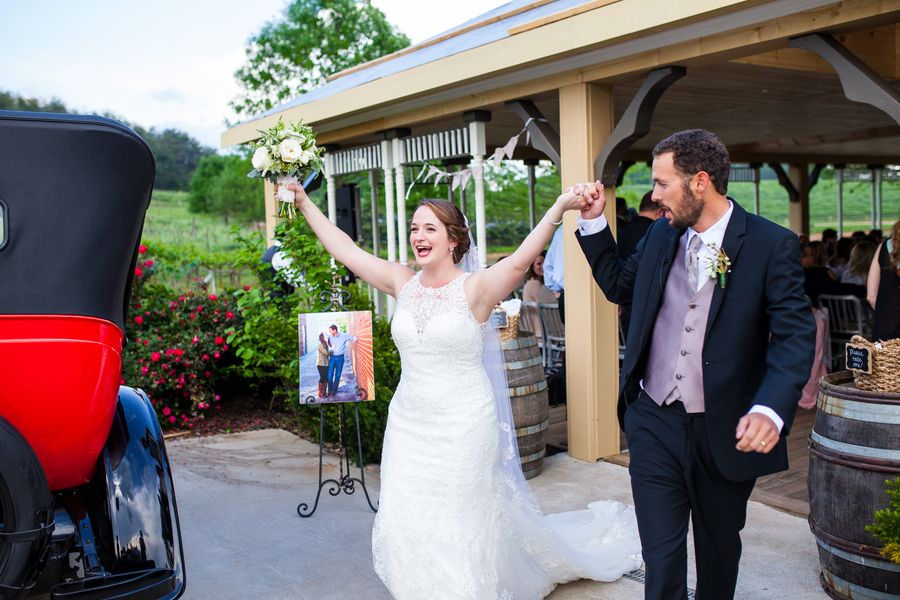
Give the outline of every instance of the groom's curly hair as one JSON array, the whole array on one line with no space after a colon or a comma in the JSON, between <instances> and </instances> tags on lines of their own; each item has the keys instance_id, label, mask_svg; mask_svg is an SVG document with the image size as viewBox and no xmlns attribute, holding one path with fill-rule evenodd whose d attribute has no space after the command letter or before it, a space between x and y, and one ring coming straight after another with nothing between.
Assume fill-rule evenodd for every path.
<instances>
[{"instance_id":1,"label":"groom's curly hair","mask_svg":"<svg viewBox=\"0 0 900 600\"><path fill-rule=\"evenodd\" d=\"M426 206L432 210L437 217L446 227L451 240L456 243L453 253L454 263L459 263L468 251L470 246L469 227L465 217L457 206L451 202L441 199L425 199L420 202L419 207Z\"/></svg>"},{"instance_id":2,"label":"groom's curly hair","mask_svg":"<svg viewBox=\"0 0 900 600\"><path fill-rule=\"evenodd\" d=\"M701 171L707 171L718 193L727 194L728 181L730 172L730 158L726 147L713 132L702 129L692 129L675 133L658 143L652 152L653 157L669 152L673 153L675 167L684 176L690 177Z\"/></svg>"}]
</instances>

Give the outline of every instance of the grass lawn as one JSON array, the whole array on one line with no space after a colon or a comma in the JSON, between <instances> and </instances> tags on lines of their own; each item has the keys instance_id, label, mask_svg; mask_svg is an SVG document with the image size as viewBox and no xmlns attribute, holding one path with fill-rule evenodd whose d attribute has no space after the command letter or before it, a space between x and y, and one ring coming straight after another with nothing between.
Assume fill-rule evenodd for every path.
<instances>
[{"instance_id":1,"label":"grass lawn","mask_svg":"<svg viewBox=\"0 0 900 600\"><path fill-rule=\"evenodd\" d=\"M188 193L177 191L154 191L144 225L143 238L171 245L190 245L201 251L208 252L217 252L233 250L235 246L229 231L232 224L227 222L220 216L190 213L188 209ZM247 229L251 228L251 224L243 224ZM264 228L264 223L259 225Z\"/></svg>"}]
</instances>

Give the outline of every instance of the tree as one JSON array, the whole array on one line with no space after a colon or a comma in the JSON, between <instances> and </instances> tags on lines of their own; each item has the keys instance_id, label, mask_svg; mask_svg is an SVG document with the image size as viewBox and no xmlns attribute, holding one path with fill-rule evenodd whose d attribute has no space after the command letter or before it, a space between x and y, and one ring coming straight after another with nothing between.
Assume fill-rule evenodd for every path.
<instances>
[{"instance_id":1,"label":"tree","mask_svg":"<svg viewBox=\"0 0 900 600\"><path fill-rule=\"evenodd\" d=\"M251 179L246 176L252 167L249 158L233 155L218 157L223 160L222 170L211 186L211 210L224 216L227 222L230 216L246 221L255 220L262 220L265 214L264 201L264 187L258 179Z\"/></svg>"},{"instance_id":2,"label":"tree","mask_svg":"<svg viewBox=\"0 0 900 600\"><path fill-rule=\"evenodd\" d=\"M250 39L246 52L247 62L235 74L243 91L229 104L239 115L250 116L261 113L293 97L301 95L322 84L329 75L407 47L410 43L408 37L397 31L386 19L383 13L368 2L358 2L354 0L293 0L285 10L282 19L267 23L257 35Z\"/></svg>"},{"instance_id":3,"label":"tree","mask_svg":"<svg viewBox=\"0 0 900 600\"><path fill-rule=\"evenodd\" d=\"M189 211L193 213L208 213L212 211L214 202L213 194L217 180L225 168L227 157L213 154L201 158L191 178L189 185Z\"/></svg>"},{"instance_id":4,"label":"tree","mask_svg":"<svg viewBox=\"0 0 900 600\"><path fill-rule=\"evenodd\" d=\"M155 189L187 191L193 173L201 159L216 152L211 148L202 146L198 141L186 133L179 130L169 129L159 132L154 128L146 130L141 127L131 125L135 130L148 144L156 159L156 179L154 185Z\"/></svg>"}]
</instances>

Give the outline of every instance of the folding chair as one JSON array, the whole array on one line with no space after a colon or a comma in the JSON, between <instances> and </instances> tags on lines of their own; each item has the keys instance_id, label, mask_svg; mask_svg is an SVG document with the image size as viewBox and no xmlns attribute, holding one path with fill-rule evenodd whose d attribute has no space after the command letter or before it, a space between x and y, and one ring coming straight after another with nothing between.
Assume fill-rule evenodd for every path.
<instances>
[{"instance_id":1,"label":"folding chair","mask_svg":"<svg viewBox=\"0 0 900 600\"><path fill-rule=\"evenodd\" d=\"M869 336L871 329L871 321L867 308L858 297L851 295L819 295L819 304L828 312L829 325L828 329L831 340L831 366L833 372L845 368L844 346L855 335Z\"/></svg>"},{"instance_id":2,"label":"folding chair","mask_svg":"<svg viewBox=\"0 0 900 600\"><path fill-rule=\"evenodd\" d=\"M551 367L562 364L561 354L565 351L565 331L564 326L559 316L559 312L558 305L554 303L538 303L538 310L541 320L544 333L546 352L546 366Z\"/></svg>"}]
</instances>

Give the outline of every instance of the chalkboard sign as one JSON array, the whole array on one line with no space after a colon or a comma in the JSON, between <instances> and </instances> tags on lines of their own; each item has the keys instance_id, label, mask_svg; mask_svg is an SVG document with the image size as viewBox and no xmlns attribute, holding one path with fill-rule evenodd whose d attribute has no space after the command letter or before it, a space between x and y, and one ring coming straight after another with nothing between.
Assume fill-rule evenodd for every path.
<instances>
[{"instance_id":1,"label":"chalkboard sign","mask_svg":"<svg viewBox=\"0 0 900 600\"><path fill-rule=\"evenodd\" d=\"M850 370L871 374L871 350L866 347L848 344L846 346L846 367Z\"/></svg>"},{"instance_id":2,"label":"chalkboard sign","mask_svg":"<svg viewBox=\"0 0 900 600\"><path fill-rule=\"evenodd\" d=\"M496 310L491 313L491 319L490 317L491 324L500 329L504 329L508 327L508 317L506 312L501 310Z\"/></svg>"}]
</instances>

